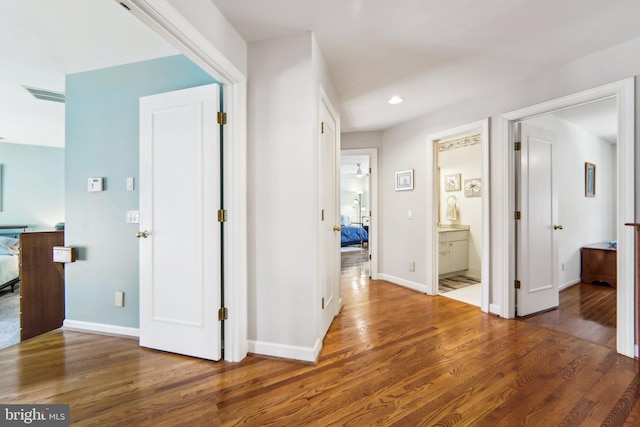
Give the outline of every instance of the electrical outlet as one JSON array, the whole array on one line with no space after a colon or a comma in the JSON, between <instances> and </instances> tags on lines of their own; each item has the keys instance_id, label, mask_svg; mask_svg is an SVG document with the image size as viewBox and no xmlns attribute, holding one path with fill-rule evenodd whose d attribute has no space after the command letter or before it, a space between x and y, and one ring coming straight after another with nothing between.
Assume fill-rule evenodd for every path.
<instances>
[{"instance_id":1,"label":"electrical outlet","mask_svg":"<svg viewBox=\"0 0 640 427\"><path fill-rule=\"evenodd\" d=\"M409 270L410 272L414 272L415 270L415 262L411 261L409 263Z\"/></svg>"}]
</instances>

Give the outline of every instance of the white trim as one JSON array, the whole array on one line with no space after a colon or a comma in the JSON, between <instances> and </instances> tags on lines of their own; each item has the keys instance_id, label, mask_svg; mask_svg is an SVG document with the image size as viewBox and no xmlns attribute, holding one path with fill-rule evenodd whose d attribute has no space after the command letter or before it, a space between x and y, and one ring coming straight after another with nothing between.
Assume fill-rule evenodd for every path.
<instances>
[{"instance_id":1,"label":"white trim","mask_svg":"<svg viewBox=\"0 0 640 427\"><path fill-rule=\"evenodd\" d=\"M574 279L566 282L563 284L559 285L559 291L561 291L577 284L581 283L581 279L577 278L579 279Z\"/></svg>"},{"instance_id":2,"label":"white trim","mask_svg":"<svg viewBox=\"0 0 640 427\"><path fill-rule=\"evenodd\" d=\"M490 190L491 192L489 161L490 151L489 118L481 120L429 135L427 139L427 150L426 169L432 173L426 173L426 198L431 201L432 210L427 210L426 221L427 226L426 241L432 244L427 244L426 257L427 269L431 271L431 286L427 286L429 295L437 295L439 278L438 271L438 241L437 226L438 210L437 195L439 191L437 187L437 169L435 165L436 141L443 139L449 139L480 130L481 134L481 166L482 198L481 202L482 220L481 289L481 311L489 313L490 307L491 249L490 220L491 216L490 203Z\"/></svg>"},{"instance_id":3,"label":"white trim","mask_svg":"<svg viewBox=\"0 0 640 427\"><path fill-rule=\"evenodd\" d=\"M378 273L378 280L382 280L408 288L426 294L429 288L426 285L410 281L383 273Z\"/></svg>"},{"instance_id":4,"label":"white trim","mask_svg":"<svg viewBox=\"0 0 640 427\"><path fill-rule=\"evenodd\" d=\"M102 333L134 337L139 337L139 329L135 328L112 325L89 322L65 319L63 322L63 328L73 330L83 331L85 332Z\"/></svg>"},{"instance_id":5,"label":"white trim","mask_svg":"<svg viewBox=\"0 0 640 427\"><path fill-rule=\"evenodd\" d=\"M248 349L249 353L258 354L262 356L266 356L310 362L316 362L320 353L322 346L322 340L317 340L313 347L305 347L285 345L260 341L248 340Z\"/></svg>"},{"instance_id":6,"label":"white trim","mask_svg":"<svg viewBox=\"0 0 640 427\"><path fill-rule=\"evenodd\" d=\"M229 311L229 317L224 326L225 341L224 360L234 362L242 360L248 353L247 332L248 328L247 285L247 179L246 130L247 90L246 76L240 71L214 46L165 0L115 0L127 4L132 14L175 46L190 59L223 84L223 104L228 117L227 124L224 129L224 146L225 152L223 161L225 166L224 183L224 198L225 208L229 213L229 220L226 224L225 233L225 274L226 282L224 287L225 305Z\"/></svg>"},{"instance_id":7,"label":"white trim","mask_svg":"<svg viewBox=\"0 0 640 427\"><path fill-rule=\"evenodd\" d=\"M605 85L504 114L500 118L500 132L496 154L497 164L495 168L496 182L493 188L496 205L498 209L496 220L497 227L494 239L494 255L496 262L493 281L497 287L501 316L511 318L515 316L515 291L511 284L515 281L514 266L514 222L509 214L514 211L513 171L514 163L512 145L514 134L513 125L518 122L536 116L609 97L616 97L618 102L617 187L617 203L618 278L617 297L617 352L630 358L635 356L635 339L634 332L635 318L634 273L635 259L633 229L623 224L635 221L634 201L635 197L635 169L634 110L635 86L634 77Z\"/></svg>"},{"instance_id":8,"label":"white trim","mask_svg":"<svg viewBox=\"0 0 640 427\"><path fill-rule=\"evenodd\" d=\"M489 312L490 314L499 315L500 310L500 306L495 304L490 304L489 308Z\"/></svg>"},{"instance_id":9,"label":"white trim","mask_svg":"<svg viewBox=\"0 0 640 427\"><path fill-rule=\"evenodd\" d=\"M369 227L369 252L371 256L370 265L370 276L372 280L378 280L378 241L379 237L378 230L378 167L378 148L366 148L364 149L349 149L341 150L340 156L369 156L371 172L370 174L371 190L371 213Z\"/></svg>"}]
</instances>

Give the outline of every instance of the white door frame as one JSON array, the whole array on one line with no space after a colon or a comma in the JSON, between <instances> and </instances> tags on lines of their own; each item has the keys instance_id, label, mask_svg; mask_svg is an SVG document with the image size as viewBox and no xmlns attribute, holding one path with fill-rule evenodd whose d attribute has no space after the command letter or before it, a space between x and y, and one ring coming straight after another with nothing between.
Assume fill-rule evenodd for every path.
<instances>
[{"instance_id":1,"label":"white door frame","mask_svg":"<svg viewBox=\"0 0 640 427\"><path fill-rule=\"evenodd\" d=\"M618 270L617 305L617 352L632 358L636 353L634 331L635 318L634 275L635 258L634 245L634 230L623 224L635 221L634 200L635 196L634 173L635 152L634 127L634 105L635 89L634 78L626 79L507 113L502 115L499 120L499 136L495 150L495 160L493 192L496 209L494 217L494 243L493 250L494 274L493 281L496 285L496 301L500 306L500 316L512 319L515 315L515 290L513 285L515 278L515 222L512 215L515 209L514 184L514 162L513 147L515 123L540 115L609 97L616 97L618 108L617 181L617 226Z\"/></svg>"},{"instance_id":2,"label":"white door frame","mask_svg":"<svg viewBox=\"0 0 640 427\"><path fill-rule=\"evenodd\" d=\"M247 224L246 131L247 89L246 76L239 70L214 46L165 0L115 0L119 3L125 3L133 14L145 24L176 47L185 55L222 84L223 105L228 117L227 123L224 128L224 182L223 187L225 208L230 214L225 226L224 252L225 256L224 268L225 274L224 294L226 307L229 313L229 319L224 322L224 360L234 362L242 360L248 353L247 329L248 319L247 296Z\"/></svg>"},{"instance_id":3,"label":"white door frame","mask_svg":"<svg viewBox=\"0 0 640 427\"><path fill-rule=\"evenodd\" d=\"M377 148L366 148L364 149L345 149L340 151L340 156L369 156L370 162L371 174L370 172L371 211L369 227L369 252L371 256L370 265L370 276L372 280L378 280L378 209L378 152Z\"/></svg>"},{"instance_id":4,"label":"white door frame","mask_svg":"<svg viewBox=\"0 0 640 427\"><path fill-rule=\"evenodd\" d=\"M482 191L481 210L482 214L481 273L481 311L489 313L491 266L490 203L489 144L489 118L481 120L433 134L427 136L426 183L426 200L431 202L431 209L426 210L426 242L428 242L426 249L426 263L428 271L431 271L431 283L426 286L428 295L437 295L438 289L438 233L437 229L438 209L437 193L439 193L436 162L437 141L467 134L477 131L481 131L481 173Z\"/></svg>"}]
</instances>

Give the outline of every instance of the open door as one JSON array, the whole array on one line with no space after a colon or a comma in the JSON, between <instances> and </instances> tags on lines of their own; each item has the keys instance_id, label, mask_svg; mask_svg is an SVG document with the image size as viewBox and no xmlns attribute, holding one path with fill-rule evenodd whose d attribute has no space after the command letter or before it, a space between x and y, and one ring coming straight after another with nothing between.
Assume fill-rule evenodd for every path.
<instances>
[{"instance_id":1,"label":"open door","mask_svg":"<svg viewBox=\"0 0 640 427\"><path fill-rule=\"evenodd\" d=\"M140 242L140 346L212 360L219 360L221 356L221 323L218 319L221 290L221 231L217 216L220 199L220 130L216 119L219 106L219 85L213 84L140 98L140 205L141 213L139 238Z\"/></svg>"},{"instance_id":2,"label":"open door","mask_svg":"<svg viewBox=\"0 0 640 427\"><path fill-rule=\"evenodd\" d=\"M521 128L520 149L516 148L516 209L521 219L516 219L517 261L516 272L517 304L516 315L523 316L557 307L559 303L559 293L557 267L557 234L563 227L554 223L557 217L557 196L553 173L553 148L554 136L551 132L522 123Z\"/></svg>"},{"instance_id":3,"label":"open door","mask_svg":"<svg viewBox=\"0 0 640 427\"><path fill-rule=\"evenodd\" d=\"M320 113L321 123L319 148L320 204L320 278L322 293L322 298L320 302L322 310L321 331L324 336L339 310L339 279L340 257L340 223L338 219L338 189L337 158L338 154L337 143L337 123L325 103L321 102Z\"/></svg>"}]
</instances>

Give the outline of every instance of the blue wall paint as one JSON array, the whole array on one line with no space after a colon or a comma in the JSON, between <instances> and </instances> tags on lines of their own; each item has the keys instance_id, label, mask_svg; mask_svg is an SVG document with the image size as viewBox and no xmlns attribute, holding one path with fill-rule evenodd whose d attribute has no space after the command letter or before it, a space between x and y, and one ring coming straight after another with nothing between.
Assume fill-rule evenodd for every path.
<instances>
[{"instance_id":1,"label":"blue wall paint","mask_svg":"<svg viewBox=\"0 0 640 427\"><path fill-rule=\"evenodd\" d=\"M139 286L138 281L139 263L138 240L135 236L137 224L126 224L126 211L139 209L138 183L139 157L139 97L213 83L214 79L182 55L169 57L98 70L68 75L66 81L66 222L65 245L78 247L78 262L66 265L66 319L129 327L139 327ZM91 193L86 190L88 177L105 177L105 191ZM125 291L125 307L114 307L115 290ZM136 177L136 191L126 191L126 177ZM176 282L176 293L181 285Z\"/></svg>"},{"instance_id":2,"label":"blue wall paint","mask_svg":"<svg viewBox=\"0 0 640 427\"><path fill-rule=\"evenodd\" d=\"M63 148L7 143L0 143L0 162L3 166L2 177L3 209L0 213L0 225L27 225L34 229L52 229L56 223L64 221L64 174L65 156Z\"/></svg>"}]
</instances>

